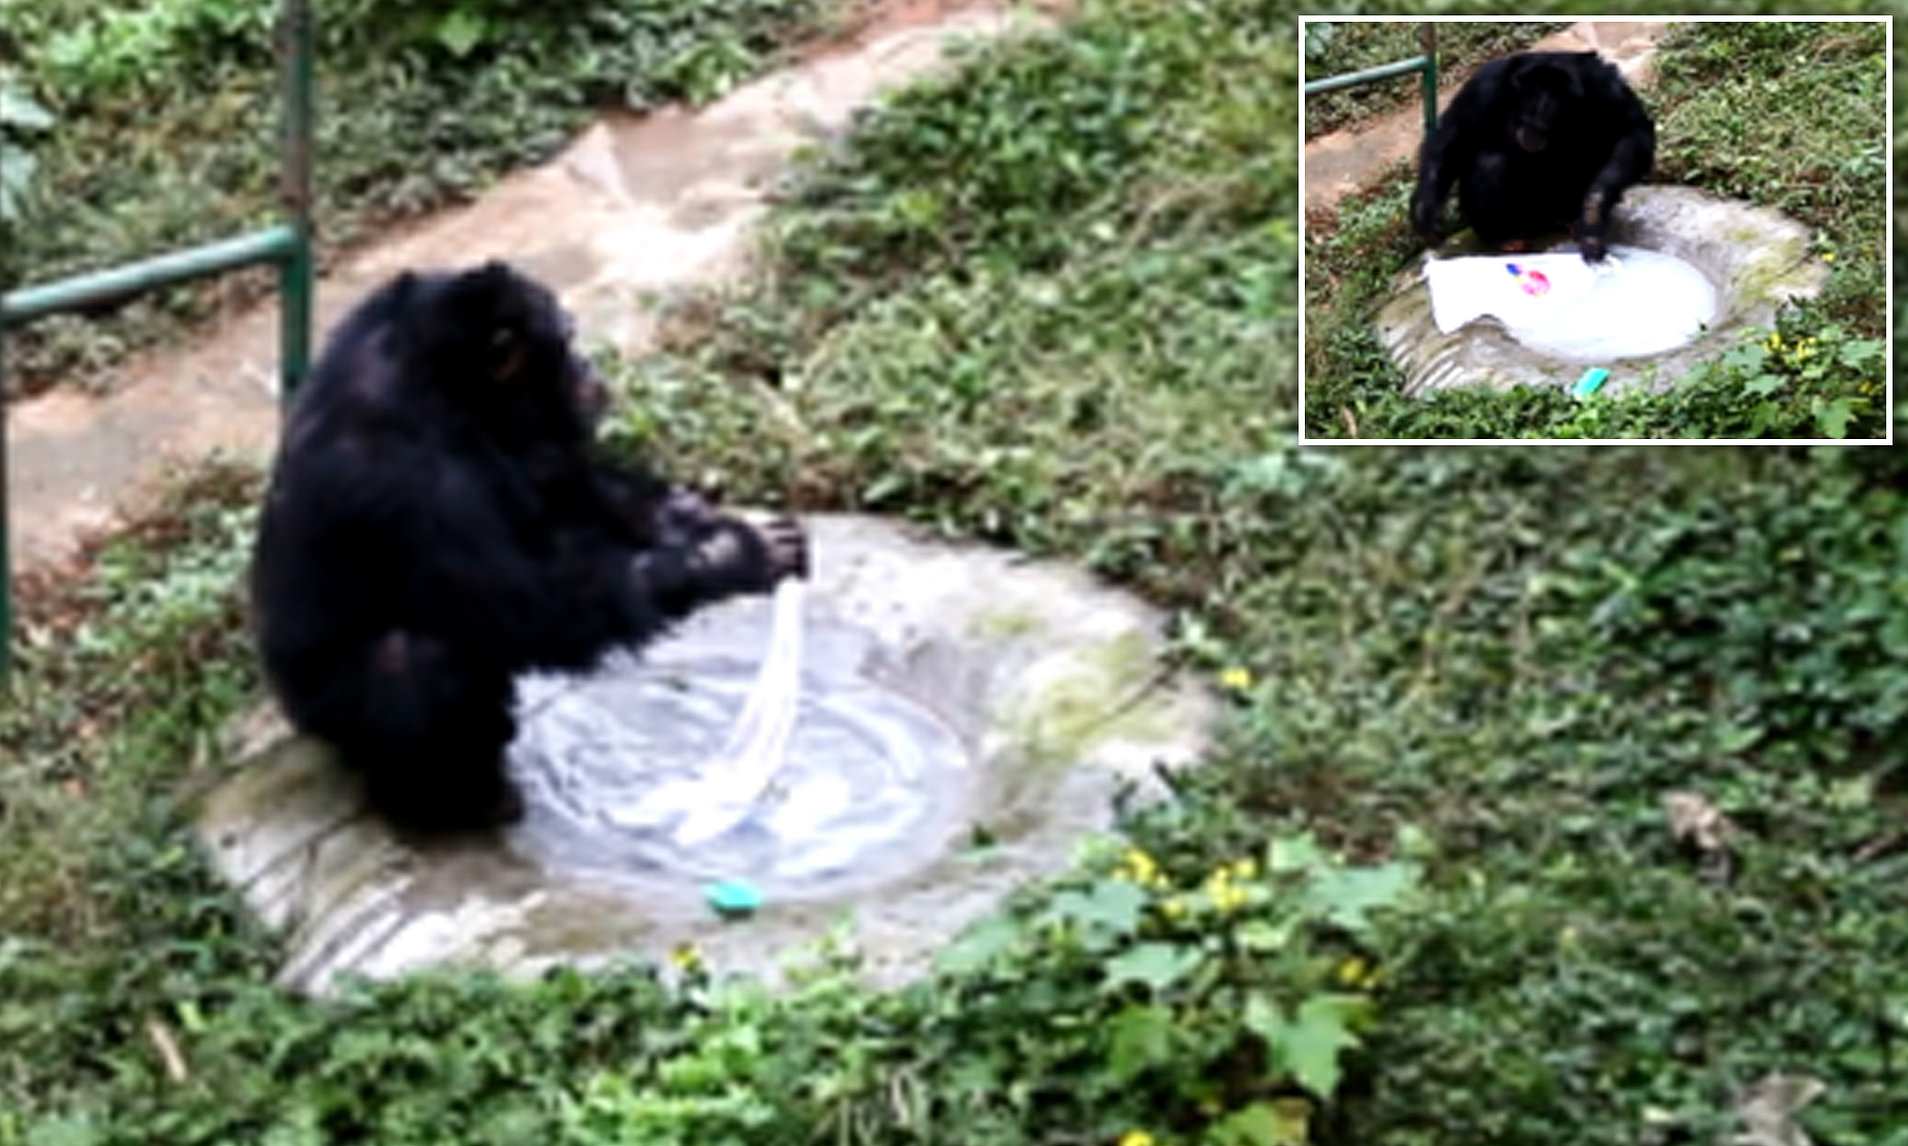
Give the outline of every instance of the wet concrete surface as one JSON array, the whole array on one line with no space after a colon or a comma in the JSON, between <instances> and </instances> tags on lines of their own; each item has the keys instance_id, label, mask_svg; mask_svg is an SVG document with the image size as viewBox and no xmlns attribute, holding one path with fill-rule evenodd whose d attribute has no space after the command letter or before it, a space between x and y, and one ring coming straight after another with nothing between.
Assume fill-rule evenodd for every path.
<instances>
[{"instance_id":1,"label":"wet concrete surface","mask_svg":"<svg viewBox=\"0 0 1908 1146\"><path fill-rule=\"evenodd\" d=\"M892 985L919 974L963 927L994 910L1016 886L1066 868L1083 836L1111 828L1114 795L1127 785L1141 801L1166 795L1154 765L1185 768L1201 760L1217 705L1198 684L1164 674L1165 614L1073 567L984 547L951 545L878 518L826 516L809 519L816 563L805 595L802 717L764 806L788 810L832 777L837 790L822 813L797 817L772 855L716 841L686 853L672 844L667 825L616 825L585 813L625 807L667 779L652 754L692 763L713 729L692 713L674 728L656 706L631 702L643 690L729 684L737 666L753 666L771 638L768 598L738 599L703 613L637 658L615 657L594 674L520 681L521 732L510 759L530 810L522 823L501 833L430 845L402 841L363 808L359 788L314 742L290 736L267 707L228 746L243 766L198 809L199 836L215 866L268 925L284 932L288 955L278 979L295 990L323 994L345 973L381 978L446 964L476 965L515 975L634 957L662 962L679 943L695 943L713 972L751 972L773 982L784 958L849 917L871 981ZM947 751L921 774L883 782L844 760L837 740L803 738L831 702L866 708L856 692L876 694L941 728ZM703 899L710 879L748 877L766 897L755 917L725 922ZM894 802L897 782L918 798Z\"/></svg>"},{"instance_id":2,"label":"wet concrete surface","mask_svg":"<svg viewBox=\"0 0 1908 1146\"><path fill-rule=\"evenodd\" d=\"M1602 363L1612 370L1603 392L1613 394L1636 388L1660 391L1673 387L1701 361L1736 343L1747 328L1771 324L1778 309L1786 300L1814 298L1828 279L1828 267L1809 255L1810 228L1771 209L1716 197L1688 187L1648 186L1630 189L1621 200L1611 224L1611 241L1674 256L1694 266L1717 289L1719 310L1706 331L1685 346L1659 355ZM1397 275L1393 295L1381 306L1376 321L1379 336L1406 375L1404 394L1415 396L1459 386L1504 389L1522 385L1568 389L1583 373L1585 366L1518 343L1494 318L1473 322L1446 334L1436 328L1421 264L1415 264ZM1445 256L1476 251L1467 231L1439 250Z\"/></svg>"}]
</instances>

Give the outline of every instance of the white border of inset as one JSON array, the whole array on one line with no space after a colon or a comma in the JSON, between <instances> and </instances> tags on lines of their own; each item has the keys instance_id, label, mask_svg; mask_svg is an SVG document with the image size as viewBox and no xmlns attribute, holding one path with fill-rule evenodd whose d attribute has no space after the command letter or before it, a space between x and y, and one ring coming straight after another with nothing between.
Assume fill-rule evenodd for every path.
<instances>
[{"instance_id":1,"label":"white border of inset","mask_svg":"<svg viewBox=\"0 0 1908 1146\"><path fill-rule=\"evenodd\" d=\"M1305 181L1306 63L1304 49L1307 23L1543 23L1560 21L1541 17L1425 15L1413 18L1390 15L1301 15L1298 20L1299 106L1297 133L1299 153L1299 443L1310 446L1402 445L1407 446L1496 445L1531 446L1636 445L1702 446L1741 445L1768 446L1853 446L1894 444L1894 333L1893 280L1895 156L1893 122L1894 68L1892 18L1866 15L1772 17L1735 15L1586 17L1566 23L1705 22L1802 23L1879 23L1885 26L1887 69L1885 117L1887 220L1884 255L1885 281L1886 437L1862 439L1805 438L1778 439L1616 438L1594 439L1487 438L1325 438L1305 436L1305 276L1306 226L1304 202Z\"/></svg>"}]
</instances>

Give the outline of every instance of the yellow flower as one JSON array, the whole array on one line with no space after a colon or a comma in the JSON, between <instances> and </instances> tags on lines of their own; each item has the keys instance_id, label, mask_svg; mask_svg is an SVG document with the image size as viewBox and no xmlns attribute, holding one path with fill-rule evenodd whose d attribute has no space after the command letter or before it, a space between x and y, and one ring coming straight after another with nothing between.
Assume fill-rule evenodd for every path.
<instances>
[{"instance_id":1,"label":"yellow flower","mask_svg":"<svg viewBox=\"0 0 1908 1146\"><path fill-rule=\"evenodd\" d=\"M1175 896L1164 901L1161 905L1162 912L1168 919L1177 919L1185 914L1186 906L1181 897Z\"/></svg>"},{"instance_id":2,"label":"yellow flower","mask_svg":"<svg viewBox=\"0 0 1908 1146\"><path fill-rule=\"evenodd\" d=\"M1823 261L1832 263L1835 259L1835 254L1832 252L1825 252L1822 256Z\"/></svg>"},{"instance_id":3,"label":"yellow flower","mask_svg":"<svg viewBox=\"0 0 1908 1146\"><path fill-rule=\"evenodd\" d=\"M1233 883L1229 872L1221 868L1208 881L1205 889L1208 897L1216 909L1223 913L1228 913L1244 906L1250 896L1247 890Z\"/></svg>"},{"instance_id":4,"label":"yellow flower","mask_svg":"<svg viewBox=\"0 0 1908 1146\"><path fill-rule=\"evenodd\" d=\"M1143 851L1136 848L1128 850L1123 859L1123 870L1135 883L1150 884L1159 879L1158 866L1155 860Z\"/></svg>"},{"instance_id":5,"label":"yellow flower","mask_svg":"<svg viewBox=\"0 0 1908 1146\"><path fill-rule=\"evenodd\" d=\"M695 969L701 965L701 956L693 944L685 942L675 947L672 951L670 956L671 962L681 969L686 971Z\"/></svg>"},{"instance_id":6,"label":"yellow flower","mask_svg":"<svg viewBox=\"0 0 1908 1146\"><path fill-rule=\"evenodd\" d=\"M1141 1130L1131 1130L1119 1140L1119 1146L1154 1146L1155 1140L1151 1134Z\"/></svg>"},{"instance_id":7,"label":"yellow flower","mask_svg":"<svg viewBox=\"0 0 1908 1146\"><path fill-rule=\"evenodd\" d=\"M1242 858L1233 864L1231 870L1233 875L1240 879L1250 880L1256 876L1256 862L1249 858Z\"/></svg>"},{"instance_id":8,"label":"yellow flower","mask_svg":"<svg viewBox=\"0 0 1908 1146\"><path fill-rule=\"evenodd\" d=\"M1242 692L1250 689L1253 683L1253 676L1250 670L1242 666L1233 666L1225 669L1219 676L1220 683L1225 687L1234 691Z\"/></svg>"},{"instance_id":9,"label":"yellow flower","mask_svg":"<svg viewBox=\"0 0 1908 1146\"><path fill-rule=\"evenodd\" d=\"M1336 977L1340 984L1347 986L1357 986L1368 980L1370 968L1367 961L1360 956L1352 956L1340 964L1336 971Z\"/></svg>"}]
</instances>

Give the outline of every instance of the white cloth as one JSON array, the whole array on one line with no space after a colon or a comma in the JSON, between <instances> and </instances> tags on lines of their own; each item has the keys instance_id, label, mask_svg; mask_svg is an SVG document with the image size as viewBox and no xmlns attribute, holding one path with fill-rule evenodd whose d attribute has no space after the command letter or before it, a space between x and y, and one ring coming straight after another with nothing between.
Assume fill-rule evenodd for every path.
<instances>
[{"instance_id":1,"label":"white cloth","mask_svg":"<svg viewBox=\"0 0 1908 1146\"><path fill-rule=\"evenodd\" d=\"M1577 252L1427 259L1424 271L1431 295L1433 318L1440 332L1448 334L1486 315L1497 318L1516 342L1569 361L1600 363L1661 353L1691 341L1716 314L1716 288L1688 262L1659 252L1618 246L1602 264L1586 264Z\"/></svg>"}]
</instances>

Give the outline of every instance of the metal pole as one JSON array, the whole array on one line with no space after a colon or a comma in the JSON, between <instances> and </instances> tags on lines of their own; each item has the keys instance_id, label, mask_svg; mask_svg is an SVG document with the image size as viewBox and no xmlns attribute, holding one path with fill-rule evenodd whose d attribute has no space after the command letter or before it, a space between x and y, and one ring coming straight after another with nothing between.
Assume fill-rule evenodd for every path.
<instances>
[{"instance_id":1,"label":"metal pole","mask_svg":"<svg viewBox=\"0 0 1908 1146\"><path fill-rule=\"evenodd\" d=\"M0 295L0 324L21 325L54 314L119 301L155 289L264 262L282 263L292 257L298 235L293 227L281 225L224 240Z\"/></svg>"},{"instance_id":2,"label":"metal pole","mask_svg":"<svg viewBox=\"0 0 1908 1146\"><path fill-rule=\"evenodd\" d=\"M1313 95L1378 81L1423 70L1426 61L1420 56L1307 83L1303 87L1306 94Z\"/></svg>"},{"instance_id":3,"label":"metal pole","mask_svg":"<svg viewBox=\"0 0 1908 1146\"><path fill-rule=\"evenodd\" d=\"M1429 136L1435 131L1438 113L1437 100L1437 86L1436 23L1427 22L1420 26L1419 41L1424 62L1422 74L1422 89L1424 108L1425 136Z\"/></svg>"},{"instance_id":4,"label":"metal pole","mask_svg":"<svg viewBox=\"0 0 1908 1146\"><path fill-rule=\"evenodd\" d=\"M309 0L285 0L281 13L279 48L283 88L283 155L281 173L281 200L290 226L296 234L289 253L280 264L281 354L280 401L288 403L309 370L314 281L313 228L312 224L313 78L314 73L312 19Z\"/></svg>"}]
</instances>

